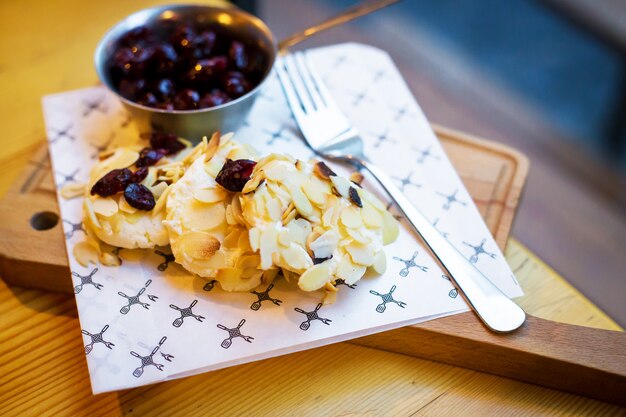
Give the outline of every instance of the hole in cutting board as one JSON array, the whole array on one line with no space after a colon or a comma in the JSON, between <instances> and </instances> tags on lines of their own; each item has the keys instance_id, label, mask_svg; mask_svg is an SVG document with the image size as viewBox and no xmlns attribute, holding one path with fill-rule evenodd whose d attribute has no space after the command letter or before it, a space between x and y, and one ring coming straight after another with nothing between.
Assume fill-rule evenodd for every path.
<instances>
[{"instance_id":1,"label":"hole in cutting board","mask_svg":"<svg viewBox=\"0 0 626 417\"><path fill-rule=\"evenodd\" d=\"M59 220L59 216L53 212L45 211L36 213L31 217L30 223L33 228L39 231L48 230L52 228L58 224Z\"/></svg>"}]
</instances>

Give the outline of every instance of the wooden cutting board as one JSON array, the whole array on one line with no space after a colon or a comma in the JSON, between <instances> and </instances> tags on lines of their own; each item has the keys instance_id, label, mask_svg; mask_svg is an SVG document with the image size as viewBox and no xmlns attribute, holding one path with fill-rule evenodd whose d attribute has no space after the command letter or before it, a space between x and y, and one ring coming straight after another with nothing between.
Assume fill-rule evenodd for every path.
<instances>
[{"instance_id":1,"label":"wooden cutting board","mask_svg":"<svg viewBox=\"0 0 626 417\"><path fill-rule=\"evenodd\" d=\"M352 343L403 353L538 384L625 405L626 379L626 334L557 323L533 317L518 331L505 335L492 334L470 312L353 340ZM42 146L29 162L28 166L0 203L0 276L10 285L73 293L63 233L46 146ZM500 247L504 249L528 171L528 161L522 154L508 147L440 127L434 127L438 136Z\"/></svg>"}]
</instances>

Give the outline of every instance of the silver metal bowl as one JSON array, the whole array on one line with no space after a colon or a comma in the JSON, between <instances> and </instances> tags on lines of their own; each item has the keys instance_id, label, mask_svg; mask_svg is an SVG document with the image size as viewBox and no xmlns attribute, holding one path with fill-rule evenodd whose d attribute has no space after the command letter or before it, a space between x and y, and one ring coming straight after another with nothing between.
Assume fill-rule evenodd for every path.
<instances>
[{"instance_id":1,"label":"silver metal bowl","mask_svg":"<svg viewBox=\"0 0 626 417\"><path fill-rule=\"evenodd\" d=\"M97 73L102 83L115 93L132 115L142 131L153 130L176 134L193 141L198 141L204 136L209 136L217 130L224 132L235 131L242 125L250 110L258 93L263 86L271 71L277 54L276 42L269 28L259 19L234 7L225 8L196 5L172 5L145 9L130 15L110 29L100 42L95 53L95 64ZM217 25L220 30L257 47L265 55L267 66L258 85L245 95L220 106L195 110L178 110L168 111L145 106L122 97L114 88L106 67L107 61L115 51L117 42L122 35L131 30L140 26L145 26L158 34L165 21L177 21L201 25Z\"/></svg>"}]
</instances>

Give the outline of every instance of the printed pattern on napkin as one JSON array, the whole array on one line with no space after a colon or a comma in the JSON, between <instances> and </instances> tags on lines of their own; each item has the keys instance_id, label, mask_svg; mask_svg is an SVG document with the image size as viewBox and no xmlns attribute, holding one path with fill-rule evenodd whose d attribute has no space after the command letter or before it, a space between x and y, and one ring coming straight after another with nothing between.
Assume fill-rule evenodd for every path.
<instances>
[{"instance_id":1,"label":"printed pattern on napkin","mask_svg":"<svg viewBox=\"0 0 626 417\"><path fill-rule=\"evenodd\" d=\"M176 264L168 248L139 251L117 250L124 263L119 267L96 266L82 267L71 255L73 246L84 239L81 198L66 200L58 196L93 392L98 393L143 385L293 352L383 331L466 310L466 305L455 287L399 215L402 230L397 241L386 247L387 271L383 276L367 276L353 286L338 281L339 297L333 305L322 305L322 292L304 293L283 279L248 293L226 293L214 282L192 276ZM354 43L310 50L310 56L340 106L364 137L367 155L395 178L399 186L445 237L511 298L523 293L424 116L391 60L380 50ZM70 182L85 183L100 151L111 145L119 145L138 138L136 128L118 100L101 86L45 97L43 103L53 169L58 189ZM244 126L236 134L236 139L253 144L262 153L286 152L305 161L314 155L303 142L274 74L265 86ZM376 191L366 179L365 186Z\"/></svg>"}]
</instances>

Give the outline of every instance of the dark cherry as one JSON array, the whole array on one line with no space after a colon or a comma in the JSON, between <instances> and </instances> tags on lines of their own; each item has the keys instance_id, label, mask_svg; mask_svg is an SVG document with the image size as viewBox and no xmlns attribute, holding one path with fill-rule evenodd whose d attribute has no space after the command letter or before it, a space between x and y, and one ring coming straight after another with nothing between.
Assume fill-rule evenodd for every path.
<instances>
[{"instance_id":1,"label":"dark cherry","mask_svg":"<svg viewBox=\"0 0 626 417\"><path fill-rule=\"evenodd\" d=\"M179 110L192 110L197 108L200 97L198 92L194 90L190 89L184 89L175 95L173 101L174 109Z\"/></svg>"},{"instance_id":2,"label":"dark cherry","mask_svg":"<svg viewBox=\"0 0 626 417\"><path fill-rule=\"evenodd\" d=\"M186 147L184 144L178 140L178 137L174 134L155 132L149 133L149 137L151 148L161 150L167 155L171 155L177 153Z\"/></svg>"},{"instance_id":3,"label":"dark cherry","mask_svg":"<svg viewBox=\"0 0 626 417\"><path fill-rule=\"evenodd\" d=\"M148 167L144 166L136 170L133 174L132 183L139 183L144 180L147 176L149 172Z\"/></svg>"},{"instance_id":4,"label":"dark cherry","mask_svg":"<svg viewBox=\"0 0 626 417\"><path fill-rule=\"evenodd\" d=\"M138 167L146 167L155 165L156 163L166 155L167 151L163 149L155 149L146 147L140 151L139 159L134 163Z\"/></svg>"},{"instance_id":5,"label":"dark cherry","mask_svg":"<svg viewBox=\"0 0 626 417\"><path fill-rule=\"evenodd\" d=\"M153 56L152 57L153 62L155 71L160 74L171 74L175 70L178 59L178 55L174 47L166 42L155 47Z\"/></svg>"},{"instance_id":6,"label":"dark cherry","mask_svg":"<svg viewBox=\"0 0 626 417\"><path fill-rule=\"evenodd\" d=\"M151 92L146 92L148 93L143 94L139 100L138 101L139 104L150 107L156 107L159 101L158 100L156 96Z\"/></svg>"},{"instance_id":7,"label":"dark cherry","mask_svg":"<svg viewBox=\"0 0 626 417\"><path fill-rule=\"evenodd\" d=\"M111 171L98 180L93 186L90 191L91 195L98 195L104 197L108 197L124 190L133 180L133 174L127 167L122 169L115 169Z\"/></svg>"},{"instance_id":8,"label":"dark cherry","mask_svg":"<svg viewBox=\"0 0 626 417\"><path fill-rule=\"evenodd\" d=\"M226 70L228 63L226 56L217 56L212 58L198 60L193 66L189 72L188 79L193 82L206 82L214 80Z\"/></svg>"},{"instance_id":9,"label":"dark cherry","mask_svg":"<svg viewBox=\"0 0 626 417\"><path fill-rule=\"evenodd\" d=\"M197 36L193 28L189 25L183 25L185 26L178 27L170 38L171 42L176 49L178 51L186 55L190 53L194 46L193 41Z\"/></svg>"},{"instance_id":10,"label":"dark cherry","mask_svg":"<svg viewBox=\"0 0 626 417\"><path fill-rule=\"evenodd\" d=\"M227 159L224 165L218 174L215 179L217 183L229 191L240 192L252 175L253 170L256 165L255 161L245 159L235 160Z\"/></svg>"},{"instance_id":11,"label":"dark cherry","mask_svg":"<svg viewBox=\"0 0 626 417\"><path fill-rule=\"evenodd\" d=\"M172 98L175 92L175 88L174 84L171 80L166 78L159 81L157 85L157 89L160 94L161 98Z\"/></svg>"},{"instance_id":12,"label":"dark cherry","mask_svg":"<svg viewBox=\"0 0 626 417\"><path fill-rule=\"evenodd\" d=\"M215 45L216 39L216 34L212 31L204 31L193 39L194 49L193 56L196 58L208 58L213 51Z\"/></svg>"},{"instance_id":13,"label":"dark cherry","mask_svg":"<svg viewBox=\"0 0 626 417\"><path fill-rule=\"evenodd\" d=\"M169 111L173 111L174 110L174 106L171 102L167 101L169 102L162 102L158 104L157 104L156 108L163 110Z\"/></svg>"},{"instance_id":14,"label":"dark cherry","mask_svg":"<svg viewBox=\"0 0 626 417\"><path fill-rule=\"evenodd\" d=\"M250 84L244 75L241 72L233 71L226 74L223 84L224 91L232 98L236 98L241 96L248 92L251 88Z\"/></svg>"},{"instance_id":15,"label":"dark cherry","mask_svg":"<svg viewBox=\"0 0 626 417\"><path fill-rule=\"evenodd\" d=\"M154 196L150 190L145 186L141 184L131 183L124 190L124 196L129 205L135 208L140 210L149 211L153 209L155 205L155 201Z\"/></svg>"},{"instance_id":16,"label":"dark cherry","mask_svg":"<svg viewBox=\"0 0 626 417\"><path fill-rule=\"evenodd\" d=\"M132 47L133 46L142 46L149 42L154 41L154 35L151 30L144 26L139 26L132 29L126 33L120 38L119 45Z\"/></svg>"},{"instance_id":17,"label":"dark cherry","mask_svg":"<svg viewBox=\"0 0 626 417\"><path fill-rule=\"evenodd\" d=\"M228 55L235 68L239 70L243 70L247 68L248 64L248 56L246 52L246 49L243 43L238 41L233 41L231 44Z\"/></svg>"},{"instance_id":18,"label":"dark cherry","mask_svg":"<svg viewBox=\"0 0 626 417\"><path fill-rule=\"evenodd\" d=\"M218 106L226 103L231 101L230 97L222 91L218 89L214 89L202 97L199 103L199 108L206 108Z\"/></svg>"},{"instance_id":19,"label":"dark cherry","mask_svg":"<svg viewBox=\"0 0 626 417\"><path fill-rule=\"evenodd\" d=\"M140 95L145 91L146 87L146 82L144 78L140 78L135 80L122 79L118 86L118 90L121 95L126 98L132 100L137 100Z\"/></svg>"}]
</instances>

